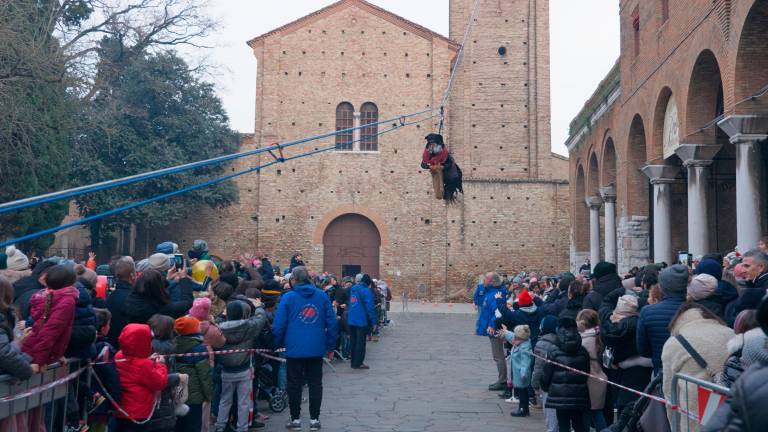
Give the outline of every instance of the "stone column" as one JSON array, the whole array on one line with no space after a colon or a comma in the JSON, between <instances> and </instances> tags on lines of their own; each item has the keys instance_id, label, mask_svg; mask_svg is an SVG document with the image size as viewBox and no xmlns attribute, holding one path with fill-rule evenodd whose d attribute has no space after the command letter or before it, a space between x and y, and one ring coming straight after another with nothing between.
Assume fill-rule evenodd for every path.
<instances>
[{"instance_id":1,"label":"stone column","mask_svg":"<svg viewBox=\"0 0 768 432\"><path fill-rule=\"evenodd\" d=\"M758 241L764 233L765 223L763 212L763 205L767 191L765 184L766 168L762 166L761 148L768 137L765 132L768 128L768 116L746 115L733 115L721 120L718 124L730 137L730 142L736 146L736 193L737 241L739 249L743 252L756 247Z\"/></svg>"},{"instance_id":2,"label":"stone column","mask_svg":"<svg viewBox=\"0 0 768 432\"><path fill-rule=\"evenodd\" d=\"M669 264L673 263L673 254L671 242L671 193L670 184L674 182L678 168L676 167L664 165L647 165L642 168L643 173L649 177L653 190L653 258L654 262L659 262L663 261Z\"/></svg>"},{"instance_id":3,"label":"stone column","mask_svg":"<svg viewBox=\"0 0 768 432\"><path fill-rule=\"evenodd\" d=\"M604 239L605 245L604 247L605 261L617 264L616 221L615 205L616 203L616 190L615 186L600 187L600 192L604 205L605 222L604 231Z\"/></svg>"},{"instance_id":4,"label":"stone column","mask_svg":"<svg viewBox=\"0 0 768 432\"><path fill-rule=\"evenodd\" d=\"M599 215L599 210L603 200L598 196L592 196L587 198L586 199L586 204L589 209L590 215L590 261L592 268L600 261L600 238Z\"/></svg>"},{"instance_id":5,"label":"stone column","mask_svg":"<svg viewBox=\"0 0 768 432\"><path fill-rule=\"evenodd\" d=\"M354 129L352 132L352 138L353 142L352 151L360 151L361 129ZM361 113L356 111L353 114L353 127L358 128L361 124Z\"/></svg>"},{"instance_id":6,"label":"stone column","mask_svg":"<svg viewBox=\"0 0 768 432\"><path fill-rule=\"evenodd\" d=\"M694 256L704 255L711 252L710 247L708 208L708 192L710 180L710 166L716 153L723 147L718 145L683 144L675 150L687 169L688 178L687 185L688 211L688 251Z\"/></svg>"}]
</instances>

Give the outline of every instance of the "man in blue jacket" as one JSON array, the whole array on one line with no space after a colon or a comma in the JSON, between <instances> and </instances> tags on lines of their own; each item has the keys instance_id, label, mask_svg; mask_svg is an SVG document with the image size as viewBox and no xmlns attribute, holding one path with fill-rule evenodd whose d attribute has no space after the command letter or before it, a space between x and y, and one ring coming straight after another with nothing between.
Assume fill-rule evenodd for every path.
<instances>
[{"instance_id":1,"label":"man in blue jacket","mask_svg":"<svg viewBox=\"0 0 768 432\"><path fill-rule=\"evenodd\" d=\"M496 330L495 325L497 306L495 295L500 291L505 302L508 294L506 290L502 286L501 276L494 272L486 273L483 281L483 285L485 293L480 302L476 327L476 335L489 337L491 345L493 357L497 367L498 375L497 381L489 386L489 391L498 391L506 389L507 366L505 358L503 341L495 335Z\"/></svg>"},{"instance_id":2,"label":"man in blue jacket","mask_svg":"<svg viewBox=\"0 0 768 432\"><path fill-rule=\"evenodd\" d=\"M328 296L312 284L310 275L304 266L294 268L290 281L293 289L282 296L272 327L276 347L285 347L285 356L287 360L287 388L291 420L286 426L288 430L302 430L300 417L303 384L308 381L309 390L310 430L315 431L320 429L319 415L322 398L322 377L323 355L333 352L336 345L337 335L337 320Z\"/></svg>"},{"instance_id":3,"label":"man in blue jacket","mask_svg":"<svg viewBox=\"0 0 768 432\"><path fill-rule=\"evenodd\" d=\"M366 347L366 339L368 334L376 329L378 317L375 308L373 295L370 287L372 283L371 277L366 274L358 274L355 279L356 284L350 289L349 296L349 301L348 324L350 335L351 367L354 369L369 369L369 366L364 363Z\"/></svg>"},{"instance_id":4,"label":"man in blue jacket","mask_svg":"<svg viewBox=\"0 0 768 432\"><path fill-rule=\"evenodd\" d=\"M661 373L662 369L661 356L664 344L670 338L669 326L672 319L685 301L687 286L690 278L688 266L677 264L663 270L659 276L659 283L663 293L663 300L656 304L646 306L641 309L636 331L636 343L638 352L642 356L651 358L655 374Z\"/></svg>"}]
</instances>

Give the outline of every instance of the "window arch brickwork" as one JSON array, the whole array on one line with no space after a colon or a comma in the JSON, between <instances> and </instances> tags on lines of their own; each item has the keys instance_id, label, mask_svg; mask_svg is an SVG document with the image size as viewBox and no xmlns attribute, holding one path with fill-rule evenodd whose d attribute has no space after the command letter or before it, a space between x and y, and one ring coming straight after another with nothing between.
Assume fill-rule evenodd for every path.
<instances>
[{"instance_id":1,"label":"window arch brickwork","mask_svg":"<svg viewBox=\"0 0 768 432\"><path fill-rule=\"evenodd\" d=\"M348 102L341 102L336 109L336 131L354 128L354 108L352 104ZM348 151L353 151L353 131L347 131L336 135L336 142L337 150Z\"/></svg>"},{"instance_id":2,"label":"window arch brickwork","mask_svg":"<svg viewBox=\"0 0 768 432\"><path fill-rule=\"evenodd\" d=\"M365 102L360 109L360 123L362 127L360 135L360 151L378 151L378 125L374 124L378 122L378 108L373 102Z\"/></svg>"}]
</instances>

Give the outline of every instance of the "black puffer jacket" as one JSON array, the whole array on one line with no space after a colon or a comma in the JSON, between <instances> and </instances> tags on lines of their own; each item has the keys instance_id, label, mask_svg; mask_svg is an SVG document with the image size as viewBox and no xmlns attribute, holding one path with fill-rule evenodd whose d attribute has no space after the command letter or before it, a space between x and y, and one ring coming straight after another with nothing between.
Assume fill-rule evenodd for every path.
<instances>
[{"instance_id":1,"label":"black puffer jacket","mask_svg":"<svg viewBox=\"0 0 768 432\"><path fill-rule=\"evenodd\" d=\"M636 333L638 316L628 317L616 323L611 322L610 318L616 306L618 299L626 293L623 287L613 291L604 297L599 310L599 317L602 324L601 329L601 335L605 346L613 349L614 359L614 363L619 363L623 361L639 354L637 350L636 341Z\"/></svg>"},{"instance_id":2,"label":"black puffer jacket","mask_svg":"<svg viewBox=\"0 0 768 432\"><path fill-rule=\"evenodd\" d=\"M541 375L541 388L548 394L545 408L576 410L588 410L590 406L589 394L587 384L587 376L567 370L551 363L545 363ZM574 322L570 322L572 327L563 327L563 322L570 319L561 319L561 325L557 332L557 337L554 349L549 352L548 358L553 361L588 373L590 369L589 354L581 344L581 338Z\"/></svg>"},{"instance_id":3,"label":"black puffer jacket","mask_svg":"<svg viewBox=\"0 0 768 432\"><path fill-rule=\"evenodd\" d=\"M601 277L594 282L593 288L586 296L584 300L583 307L585 309L590 309L597 312L602 304L604 297L613 291L619 288L622 288L622 282L617 273L612 273Z\"/></svg>"},{"instance_id":4,"label":"black puffer jacket","mask_svg":"<svg viewBox=\"0 0 768 432\"><path fill-rule=\"evenodd\" d=\"M91 296L83 282L78 280L75 285L79 292L79 296L76 303L75 316L72 328L72 334L64 356L69 357L74 357L83 360L90 359L96 356L97 353L94 345L97 336L96 319L91 303Z\"/></svg>"},{"instance_id":5,"label":"black puffer jacket","mask_svg":"<svg viewBox=\"0 0 768 432\"><path fill-rule=\"evenodd\" d=\"M703 429L704 432L763 432L768 431L768 412L765 408L765 402L768 398L768 388L765 384L768 380L768 363L758 363L753 365L743 373L731 388L732 396L718 410L714 416Z\"/></svg>"},{"instance_id":6,"label":"black puffer jacket","mask_svg":"<svg viewBox=\"0 0 768 432\"><path fill-rule=\"evenodd\" d=\"M548 334L541 336L538 340L534 348L534 353L540 356L548 357L550 352L554 351L556 348L557 335L554 333L548 333ZM546 362L537 356L534 360L534 367L531 384L537 390L541 388L541 376Z\"/></svg>"}]
</instances>

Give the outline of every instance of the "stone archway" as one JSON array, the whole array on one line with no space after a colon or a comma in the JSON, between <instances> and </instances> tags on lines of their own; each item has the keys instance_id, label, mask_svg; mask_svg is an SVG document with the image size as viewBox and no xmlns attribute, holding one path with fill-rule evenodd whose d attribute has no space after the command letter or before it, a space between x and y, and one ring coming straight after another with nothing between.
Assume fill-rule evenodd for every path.
<instances>
[{"instance_id":1,"label":"stone archway","mask_svg":"<svg viewBox=\"0 0 768 432\"><path fill-rule=\"evenodd\" d=\"M379 278L379 259L381 243L381 236L375 224L365 216L353 213L349 213L337 217L328 224L323 235L323 269L339 276L353 276L358 273L366 273L375 278Z\"/></svg>"}]
</instances>

